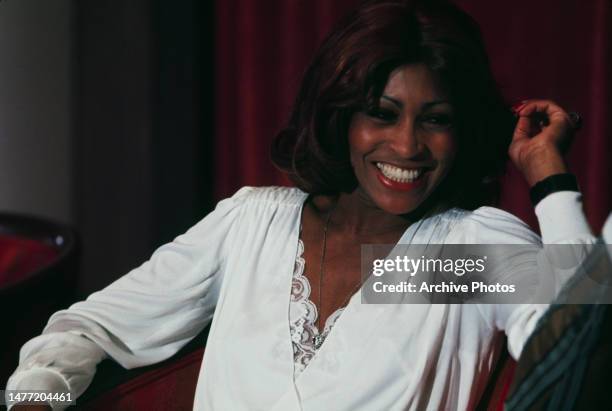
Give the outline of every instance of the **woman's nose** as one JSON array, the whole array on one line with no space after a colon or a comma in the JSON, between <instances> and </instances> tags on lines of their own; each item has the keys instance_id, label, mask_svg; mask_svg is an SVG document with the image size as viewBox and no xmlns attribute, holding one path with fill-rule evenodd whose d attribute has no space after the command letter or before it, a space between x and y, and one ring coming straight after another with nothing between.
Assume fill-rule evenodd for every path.
<instances>
[{"instance_id":1,"label":"woman's nose","mask_svg":"<svg viewBox=\"0 0 612 411\"><path fill-rule=\"evenodd\" d=\"M425 146L422 142L412 122L409 123L392 131L389 141L391 147L397 154L399 156L403 158L410 159L422 156L426 150L425 151Z\"/></svg>"}]
</instances>

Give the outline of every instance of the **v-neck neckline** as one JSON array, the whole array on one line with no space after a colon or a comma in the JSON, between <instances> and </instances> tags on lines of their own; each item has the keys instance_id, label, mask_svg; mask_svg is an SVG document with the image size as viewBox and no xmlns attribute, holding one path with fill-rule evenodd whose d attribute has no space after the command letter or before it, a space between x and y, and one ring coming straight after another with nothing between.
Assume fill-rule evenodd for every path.
<instances>
[{"instance_id":1,"label":"v-neck neckline","mask_svg":"<svg viewBox=\"0 0 612 411\"><path fill-rule=\"evenodd\" d=\"M328 316L323 325L322 329L319 329L317 321L320 314L319 309L311 298L312 286L308 278L305 274L307 269L303 256L305 251L303 240L300 238L298 241L298 248L293 275L289 313L290 323L290 329L293 333L292 338L292 342L296 351L294 354L294 362L296 366L295 372L298 373L303 371L321 346L316 344L317 338L323 338L323 342L328 336L335 324L346 308L346 304L344 304ZM306 334L306 340L302 339Z\"/></svg>"},{"instance_id":2,"label":"v-neck neckline","mask_svg":"<svg viewBox=\"0 0 612 411\"><path fill-rule=\"evenodd\" d=\"M337 338L336 335L343 330L337 331L345 322L349 321L356 306L354 300L358 298L366 281L362 281L360 286L349 298L342 312L335 322L333 327L330 330L321 346L316 350L308 365L296 376L295 373L295 362L292 350L293 372L293 380L296 385L301 381L308 377L311 373L316 372L319 364L322 360L321 358L326 356L329 350L328 346L334 345ZM292 261L295 265L299 248L299 242L301 239L301 232L305 207L311 195L305 192L296 217L298 221L293 230L294 239L294 257ZM290 328L291 321L289 315L291 300L291 290L293 279L294 265L290 271L290 276L289 287L286 291L287 300L287 337L290 343L291 348L293 351L293 345L291 337ZM376 307L374 311L380 311L381 307ZM401 236L400 240L404 238L405 233Z\"/></svg>"},{"instance_id":3,"label":"v-neck neckline","mask_svg":"<svg viewBox=\"0 0 612 411\"><path fill-rule=\"evenodd\" d=\"M323 342L318 349L315 349L315 352L309 363L299 374L295 380L302 376L320 354L334 333L333 331L345 315L349 308L354 297L361 292L361 285L350 297L347 301L346 305L334 311L332 315L336 314L338 310L342 309L342 311L327 334ZM298 257L299 247L300 240L302 243L301 233L303 224L305 208L312 195L308 193L304 193L304 197L301 202L298 213L297 212L298 223L294 228L295 242L295 256L293 260L294 265ZM291 306L291 295L294 273L294 269L292 269L290 287L288 290L289 297L287 311L288 315L287 322L292 350L293 348L293 344L290 332L291 320L289 315ZM318 315L320 315L320 307L315 306ZM323 330L318 330L317 328L318 334L323 334ZM295 376L295 360L293 357L294 371ZM329 316L323 325L324 330ZM296 228L298 233L295 233ZM310 301L309 297L306 298Z\"/></svg>"},{"instance_id":4,"label":"v-neck neckline","mask_svg":"<svg viewBox=\"0 0 612 411\"><path fill-rule=\"evenodd\" d=\"M291 302L291 292L293 284L294 266L298 256L299 248L299 243L301 241L301 234L305 209L308 202L311 197L310 193L304 193L304 196L299 207L297 214L297 223L294 227L293 231L294 239L294 255L292 268L290 271L290 276L289 287L286 291L287 299L287 324L288 338L292 349L293 375L294 384L303 378L303 374L308 374L308 370L321 361L316 359L321 357L321 352L325 352L328 345L333 344L334 332L338 325L344 323L343 319L349 311L355 296L361 292L361 286L355 291L348 300L341 313L334 323L322 344L315 351L307 366L296 376L295 371L295 358L293 354L293 343L290 330L291 324L290 314ZM319 308L317 307L318 316L320 315Z\"/></svg>"},{"instance_id":5,"label":"v-neck neckline","mask_svg":"<svg viewBox=\"0 0 612 411\"><path fill-rule=\"evenodd\" d=\"M294 256L292 260L292 265L289 271L289 278L288 287L284 290L287 303L286 308L287 318L286 337L289 342L291 349L292 371L293 369L292 377L295 385L306 379L310 378L310 374L317 373L323 365L321 365L321 361L325 361L329 350L333 349L336 344L339 334L349 330L343 330L344 325L347 321L351 321L352 316L358 307L363 309L362 305L367 305L373 317L378 317L387 305L375 304L361 304L357 305L354 300L358 299L362 292L363 287L369 280L362 281L360 287L350 297L341 314L337 319L321 346L315 352L308 365L296 377L295 372L295 360L293 354L293 345L291 337L290 328L291 323L289 313L291 301L291 290L293 279L294 269L294 265L297 258L305 208L311 194L303 192L303 197L296 216L297 224L294 225L293 232L294 239L293 244ZM419 232L420 227L428 221L440 217L442 213L425 217L410 225L399 238L395 245L406 244L412 244ZM332 348L328 348L331 344Z\"/></svg>"}]
</instances>

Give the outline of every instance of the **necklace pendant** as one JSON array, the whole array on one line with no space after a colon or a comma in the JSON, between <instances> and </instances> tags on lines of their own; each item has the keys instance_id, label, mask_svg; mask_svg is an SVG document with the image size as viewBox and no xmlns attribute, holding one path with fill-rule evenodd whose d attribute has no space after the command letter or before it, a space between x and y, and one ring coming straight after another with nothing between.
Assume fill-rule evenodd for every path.
<instances>
[{"instance_id":1,"label":"necklace pendant","mask_svg":"<svg viewBox=\"0 0 612 411\"><path fill-rule=\"evenodd\" d=\"M317 334L313 339L314 347L317 351L323 343L325 339L325 336L320 334Z\"/></svg>"}]
</instances>

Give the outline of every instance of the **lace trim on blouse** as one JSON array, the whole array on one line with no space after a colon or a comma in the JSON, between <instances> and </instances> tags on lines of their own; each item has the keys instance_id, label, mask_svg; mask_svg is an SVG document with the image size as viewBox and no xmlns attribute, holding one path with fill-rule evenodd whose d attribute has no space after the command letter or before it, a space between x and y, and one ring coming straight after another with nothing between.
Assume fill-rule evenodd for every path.
<instances>
[{"instance_id":1,"label":"lace trim on blouse","mask_svg":"<svg viewBox=\"0 0 612 411\"><path fill-rule=\"evenodd\" d=\"M316 305L309 299L311 292L311 287L307 278L304 274L305 266L305 261L303 257L304 249L304 243L300 238L298 244L298 250L293 274L290 305L289 309L290 327L294 358L294 375L296 376L304 370L316 353L316 349L314 343L315 336L319 335L319 331L316 325L318 314ZM323 331L322 336L327 337L333 326L344 310L342 306L327 318Z\"/></svg>"}]
</instances>

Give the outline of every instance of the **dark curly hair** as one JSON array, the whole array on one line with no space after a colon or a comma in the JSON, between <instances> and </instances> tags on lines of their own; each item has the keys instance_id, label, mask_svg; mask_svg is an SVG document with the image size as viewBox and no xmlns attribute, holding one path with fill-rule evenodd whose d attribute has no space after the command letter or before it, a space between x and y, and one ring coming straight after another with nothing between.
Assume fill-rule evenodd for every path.
<instances>
[{"instance_id":1,"label":"dark curly hair","mask_svg":"<svg viewBox=\"0 0 612 411\"><path fill-rule=\"evenodd\" d=\"M452 170L437 190L436 197L444 200L448 205L471 209L490 202L497 192L498 177L504 171L514 120L494 81L478 25L471 17L448 1L439 0L367 2L346 17L325 40L305 73L287 126L276 136L272 148L272 162L301 189L312 194L333 194L353 191L358 185L349 159L348 130L353 114L376 107L390 73L403 64L423 63L436 74L449 94L457 116L458 151Z\"/></svg>"}]
</instances>

